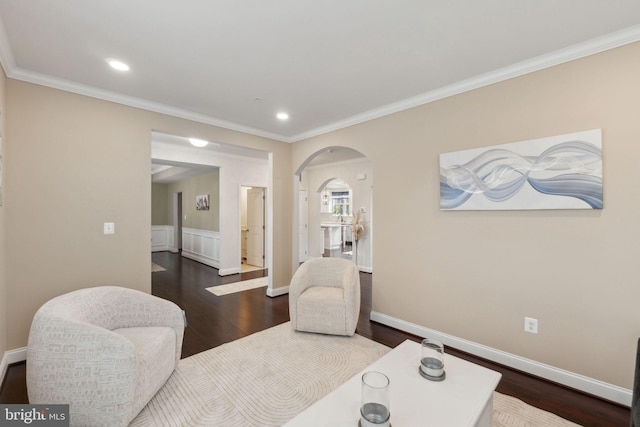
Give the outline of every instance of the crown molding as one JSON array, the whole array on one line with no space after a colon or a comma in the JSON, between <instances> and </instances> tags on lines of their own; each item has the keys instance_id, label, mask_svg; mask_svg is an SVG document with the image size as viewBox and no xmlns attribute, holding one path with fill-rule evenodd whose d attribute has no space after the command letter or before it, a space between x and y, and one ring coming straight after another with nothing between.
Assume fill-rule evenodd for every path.
<instances>
[{"instance_id":1,"label":"crown molding","mask_svg":"<svg viewBox=\"0 0 640 427\"><path fill-rule=\"evenodd\" d=\"M483 74L394 103L356 115L346 119L293 136L290 142L297 142L395 113L456 95L496 83L538 71L635 42L640 41L640 24L594 39L508 66Z\"/></svg>"},{"instance_id":2,"label":"crown molding","mask_svg":"<svg viewBox=\"0 0 640 427\"><path fill-rule=\"evenodd\" d=\"M640 24L616 32L505 67L375 109L323 126L289 137L198 113L112 92L23 69L16 65L3 22L0 16L0 61L6 75L10 78L87 96L209 125L288 143L293 143L328 133L466 92L578 59L635 42L640 41Z\"/></svg>"},{"instance_id":3,"label":"crown molding","mask_svg":"<svg viewBox=\"0 0 640 427\"><path fill-rule=\"evenodd\" d=\"M97 88L35 72L25 70L19 67L15 67L7 74L10 78L87 96L149 111L163 114L244 133L285 142L290 142L287 137L213 117L166 105Z\"/></svg>"}]
</instances>

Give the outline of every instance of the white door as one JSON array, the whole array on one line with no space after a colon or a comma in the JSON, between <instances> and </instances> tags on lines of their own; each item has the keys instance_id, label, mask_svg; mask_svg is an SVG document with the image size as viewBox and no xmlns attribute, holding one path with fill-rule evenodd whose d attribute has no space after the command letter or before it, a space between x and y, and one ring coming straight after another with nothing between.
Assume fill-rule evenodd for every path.
<instances>
[{"instance_id":1,"label":"white door","mask_svg":"<svg viewBox=\"0 0 640 427\"><path fill-rule=\"evenodd\" d=\"M299 225L299 262L303 262L307 260L308 250L308 197L306 188L299 190L299 207L298 211L299 215L298 221Z\"/></svg>"},{"instance_id":2,"label":"white door","mask_svg":"<svg viewBox=\"0 0 640 427\"><path fill-rule=\"evenodd\" d=\"M264 227L264 189L255 187L248 190L247 195L247 264L260 267L264 267L264 236L265 232Z\"/></svg>"}]
</instances>

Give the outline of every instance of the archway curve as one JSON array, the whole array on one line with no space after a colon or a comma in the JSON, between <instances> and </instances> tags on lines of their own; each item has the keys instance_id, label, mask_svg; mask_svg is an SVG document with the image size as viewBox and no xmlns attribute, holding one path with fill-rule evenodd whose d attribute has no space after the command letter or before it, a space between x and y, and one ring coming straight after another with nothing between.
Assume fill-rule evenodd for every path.
<instances>
[{"instance_id":1,"label":"archway curve","mask_svg":"<svg viewBox=\"0 0 640 427\"><path fill-rule=\"evenodd\" d=\"M367 158L362 152L349 147L339 146L328 146L318 150L307 157L301 164L295 172L293 176L300 176L303 170L307 168L312 163L318 163L319 160L325 163L333 163L338 161L342 161L359 158ZM332 161L331 157L337 159ZM325 157L321 159L320 157Z\"/></svg>"},{"instance_id":2,"label":"archway curve","mask_svg":"<svg viewBox=\"0 0 640 427\"><path fill-rule=\"evenodd\" d=\"M370 225L367 240L367 256L362 258L367 260L368 264L364 266L360 265L361 271L372 272L372 253L373 241L372 236L373 232L372 227L373 169L371 161L361 152L350 147L338 146L327 146L317 150L309 155L297 168L294 173L293 206L292 263L292 274L297 269L301 261L300 242L301 224L304 231L303 220L300 216L301 208L300 190L309 197L309 205L315 209L315 202L311 199L315 195L319 195L318 190L332 180L338 178L343 179L351 185L351 180L361 187L360 191L363 201L354 203L354 208L362 209ZM303 182L303 173L307 168L325 165L331 166L335 163L349 165L350 161L356 162L360 160L367 161L359 164L365 164L366 173L361 173L359 178L343 176L339 173L331 173L319 182L312 184ZM344 166L352 169L352 166ZM307 209L310 213L312 209Z\"/></svg>"},{"instance_id":3,"label":"archway curve","mask_svg":"<svg viewBox=\"0 0 640 427\"><path fill-rule=\"evenodd\" d=\"M342 178L336 177L332 177L323 181L317 189L316 192L320 192L324 190L329 183L338 179L342 180Z\"/></svg>"}]
</instances>

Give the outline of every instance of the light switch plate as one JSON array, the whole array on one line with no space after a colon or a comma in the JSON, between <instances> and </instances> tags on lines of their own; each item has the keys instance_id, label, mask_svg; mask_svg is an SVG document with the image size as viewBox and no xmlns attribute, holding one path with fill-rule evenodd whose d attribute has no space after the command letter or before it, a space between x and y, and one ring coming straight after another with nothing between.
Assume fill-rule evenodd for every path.
<instances>
[{"instance_id":1,"label":"light switch plate","mask_svg":"<svg viewBox=\"0 0 640 427\"><path fill-rule=\"evenodd\" d=\"M115 223L111 222L105 222L104 225L104 234L107 235L111 235L115 234Z\"/></svg>"}]
</instances>

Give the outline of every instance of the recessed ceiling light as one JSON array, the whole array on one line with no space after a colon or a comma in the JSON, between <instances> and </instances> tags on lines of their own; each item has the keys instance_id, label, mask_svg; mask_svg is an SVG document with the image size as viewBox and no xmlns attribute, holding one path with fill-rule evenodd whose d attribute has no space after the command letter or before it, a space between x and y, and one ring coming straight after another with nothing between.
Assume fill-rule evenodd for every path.
<instances>
[{"instance_id":1,"label":"recessed ceiling light","mask_svg":"<svg viewBox=\"0 0 640 427\"><path fill-rule=\"evenodd\" d=\"M204 147L208 145L209 143L208 141L200 139L193 138L189 138L190 143L195 146L198 147Z\"/></svg>"},{"instance_id":2,"label":"recessed ceiling light","mask_svg":"<svg viewBox=\"0 0 640 427\"><path fill-rule=\"evenodd\" d=\"M275 116L280 120L287 120L289 117L288 113L284 112L280 112Z\"/></svg>"},{"instance_id":3,"label":"recessed ceiling light","mask_svg":"<svg viewBox=\"0 0 640 427\"><path fill-rule=\"evenodd\" d=\"M113 59L108 59L107 62L110 66L116 70L121 71L129 71L130 67L125 63L121 61Z\"/></svg>"}]
</instances>

